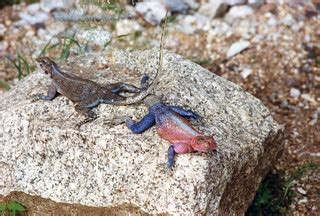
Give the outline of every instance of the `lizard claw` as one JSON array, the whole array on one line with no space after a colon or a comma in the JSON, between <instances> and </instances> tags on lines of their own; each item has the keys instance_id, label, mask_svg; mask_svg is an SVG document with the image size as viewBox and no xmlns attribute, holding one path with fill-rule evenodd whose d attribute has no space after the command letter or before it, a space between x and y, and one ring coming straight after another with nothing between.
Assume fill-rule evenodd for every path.
<instances>
[{"instance_id":1,"label":"lizard claw","mask_svg":"<svg viewBox=\"0 0 320 216\"><path fill-rule=\"evenodd\" d=\"M92 110L88 110L88 111L83 113L83 114L85 117L85 119L79 123L77 125L76 123L76 128L78 129L83 125L90 122L94 121L97 117L97 116Z\"/></svg>"},{"instance_id":2,"label":"lizard claw","mask_svg":"<svg viewBox=\"0 0 320 216\"><path fill-rule=\"evenodd\" d=\"M132 117L126 116L125 115L124 120L126 124L129 128L134 124L134 121L130 118Z\"/></svg>"},{"instance_id":3,"label":"lizard claw","mask_svg":"<svg viewBox=\"0 0 320 216\"><path fill-rule=\"evenodd\" d=\"M173 170L173 167L174 163L170 161L167 161L167 167L169 170Z\"/></svg>"}]
</instances>

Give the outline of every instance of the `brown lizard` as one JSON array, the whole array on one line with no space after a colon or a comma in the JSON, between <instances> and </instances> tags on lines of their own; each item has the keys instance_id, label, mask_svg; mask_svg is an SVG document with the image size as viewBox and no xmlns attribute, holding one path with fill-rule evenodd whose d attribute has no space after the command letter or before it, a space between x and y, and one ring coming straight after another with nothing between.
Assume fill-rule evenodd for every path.
<instances>
[{"instance_id":1,"label":"brown lizard","mask_svg":"<svg viewBox=\"0 0 320 216\"><path fill-rule=\"evenodd\" d=\"M86 116L91 118L95 117L94 112L90 109L96 107L100 103L113 104L126 101L126 98L120 95L121 92L137 93L146 91L143 85L141 89L133 85L121 82L102 86L98 84L93 81L63 72L60 69L54 61L47 57L41 57L35 60L39 63L41 68L45 73L50 75L52 82L48 90L47 95L37 95L38 98L44 100L53 100L58 93L59 93L65 96L76 104L75 109Z\"/></svg>"},{"instance_id":2,"label":"brown lizard","mask_svg":"<svg viewBox=\"0 0 320 216\"><path fill-rule=\"evenodd\" d=\"M90 80L73 75L68 74L60 70L60 69L54 61L47 57L40 57L36 59L40 67L45 73L50 75L50 77L53 81L48 90L47 95L37 95L37 98L44 100L53 100L58 93L64 95L72 101L76 103L75 109L79 112L83 114L88 118L94 118L96 115L91 109L102 103L117 105L127 105L136 103L141 101L152 92L153 87L159 73L162 69L163 53L163 45L164 31L166 24L166 18L162 30L160 45L159 65L153 79L150 83L147 82L148 78L146 75L142 77L141 84L141 88L125 83L118 83L102 86ZM131 97L124 97L118 94L122 92L136 93L136 95Z\"/></svg>"}]
</instances>

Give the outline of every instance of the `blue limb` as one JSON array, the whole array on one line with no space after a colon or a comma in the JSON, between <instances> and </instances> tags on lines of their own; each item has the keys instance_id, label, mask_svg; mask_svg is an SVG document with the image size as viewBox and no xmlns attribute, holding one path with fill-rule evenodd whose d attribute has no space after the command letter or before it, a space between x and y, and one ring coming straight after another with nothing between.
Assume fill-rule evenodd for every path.
<instances>
[{"instance_id":1,"label":"blue limb","mask_svg":"<svg viewBox=\"0 0 320 216\"><path fill-rule=\"evenodd\" d=\"M172 111L184 117L187 117L195 119L199 119L200 117L201 116L197 114L197 113L190 110L186 110L181 107L177 106L169 106Z\"/></svg>"},{"instance_id":2,"label":"blue limb","mask_svg":"<svg viewBox=\"0 0 320 216\"><path fill-rule=\"evenodd\" d=\"M47 94L48 95L39 95L39 98L43 100L46 100L50 101L54 99L57 94L57 90L56 86L52 83L49 88Z\"/></svg>"},{"instance_id":3,"label":"blue limb","mask_svg":"<svg viewBox=\"0 0 320 216\"><path fill-rule=\"evenodd\" d=\"M172 146L171 144L168 150L168 157L167 166L169 169L173 169L172 168L174 164L174 160L175 152L173 144Z\"/></svg>"},{"instance_id":4,"label":"blue limb","mask_svg":"<svg viewBox=\"0 0 320 216\"><path fill-rule=\"evenodd\" d=\"M148 84L149 76L147 75L143 75L143 76L140 82L140 87L142 90L146 90L144 89L148 88Z\"/></svg>"},{"instance_id":5,"label":"blue limb","mask_svg":"<svg viewBox=\"0 0 320 216\"><path fill-rule=\"evenodd\" d=\"M134 133L141 133L153 126L155 123L155 117L153 113L149 113L143 117L140 121L135 123L131 118L126 118L126 124L129 129Z\"/></svg>"}]
</instances>

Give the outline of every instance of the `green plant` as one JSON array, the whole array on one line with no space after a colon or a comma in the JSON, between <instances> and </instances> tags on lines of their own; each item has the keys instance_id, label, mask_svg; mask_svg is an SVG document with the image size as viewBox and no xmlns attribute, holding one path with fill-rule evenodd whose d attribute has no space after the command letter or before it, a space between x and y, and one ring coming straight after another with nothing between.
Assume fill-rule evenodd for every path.
<instances>
[{"instance_id":1,"label":"green plant","mask_svg":"<svg viewBox=\"0 0 320 216\"><path fill-rule=\"evenodd\" d=\"M125 11L120 5L115 2L117 1L110 1L106 2L99 2L98 5L102 8L100 9L112 11L117 14L120 15Z\"/></svg>"},{"instance_id":2,"label":"green plant","mask_svg":"<svg viewBox=\"0 0 320 216\"><path fill-rule=\"evenodd\" d=\"M0 88L2 88L6 90L10 90L10 86L6 81L1 79L0 82Z\"/></svg>"},{"instance_id":3,"label":"green plant","mask_svg":"<svg viewBox=\"0 0 320 216\"><path fill-rule=\"evenodd\" d=\"M309 171L319 169L320 165L312 163L306 163L295 170L288 176L290 177L285 177L276 172L271 173L262 181L252 204L246 213L247 216L266 215L284 215L287 209L287 207L290 203L293 192L291 191L294 181L305 175Z\"/></svg>"},{"instance_id":4,"label":"green plant","mask_svg":"<svg viewBox=\"0 0 320 216\"><path fill-rule=\"evenodd\" d=\"M9 213L9 216L16 216L17 212L21 212L26 211L26 209L23 205L18 202L14 201L10 201L9 203L0 203L0 215L3 216L6 211L10 212Z\"/></svg>"},{"instance_id":5,"label":"green plant","mask_svg":"<svg viewBox=\"0 0 320 216\"><path fill-rule=\"evenodd\" d=\"M176 21L177 15L172 15L167 17L167 21L168 23L172 23Z\"/></svg>"},{"instance_id":6,"label":"green plant","mask_svg":"<svg viewBox=\"0 0 320 216\"><path fill-rule=\"evenodd\" d=\"M9 61L14 65L18 72L18 79L20 80L24 77L30 74L30 70L31 72L34 68L34 65L30 65L26 59L19 53L18 52L16 59L17 60L14 60L8 57Z\"/></svg>"},{"instance_id":7,"label":"green plant","mask_svg":"<svg viewBox=\"0 0 320 216\"><path fill-rule=\"evenodd\" d=\"M193 59L193 60L195 63L200 65L204 67L207 66L211 66L209 65L213 64L213 61L209 59Z\"/></svg>"},{"instance_id":8,"label":"green plant","mask_svg":"<svg viewBox=\"0 0 320 216\"><path fill-rule=\"evenodd\" d=\"M58 43L51 45L51 43L52 39L56 36L52 36L50 39L42 49L39 55L37 56L39 57L45 55L47 52L48 51L60 45L60 43Z\"/></svg>"},{"instance_id":9,"label":"green plant","mask_svg":"<svg viewBox=\"0 0 320 216\"><path fill-rule=\"evenodd\" d=\"M60 59L65 60L67 60L70 54L70 50L73 44L76 44L78 47L80 51L81 49L81 47L77 40L75 39L76 33L76 31L74 31L74 33L70 36L64 36L62 37L63 41L61 51Z\"/></svg>"}]
</instances>

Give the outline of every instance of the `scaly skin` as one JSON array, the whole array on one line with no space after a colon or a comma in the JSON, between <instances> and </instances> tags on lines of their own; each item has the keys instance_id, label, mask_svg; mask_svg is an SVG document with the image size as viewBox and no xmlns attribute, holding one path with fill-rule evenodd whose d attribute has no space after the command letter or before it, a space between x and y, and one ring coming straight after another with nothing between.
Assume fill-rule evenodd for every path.
<instances>
[{"instance_id":1,"label":"scaly skin","mask_svg":"<svg viewBox=\"0 0 320 216\"><path fill-rule=\"evenodd\" d=\"M127 117L125 121L128 127L135 133L141 133L154 125L156 126L156 130L160 137L172 143L168 150L168 158L167 167L172 168L174 161L174 157L175 153L182 154L194 152L210 152L216 149L217 146L213 137L207 136L200 132L195 129L184 117L194 118L195 119L200 118L197 114L190 110L185 110L180 107L164 105L158 97L151 95L145 98L144 103L149 107L149 113L145 116L138 122L134 122L131 118Z\"/></svg>"},{"instance_id":2,"label":"scaly skin","mask_svg":"<svg viewBox=\"0 0 320 216\"><path fill-rule=\"evenodd\" d=\"M125 102L127 98L118 94L121 92L138 93L142 90L146 88L146 79L142 79L145 81L141 85L141 89L135 86L128 84L120 82L119 83L109 84L105 86L101 86L93 81L76 76L65 73L60 70L56 63L47 57L41 57L37 59L37 61L44 72L49 75L52 80L52 82L48 90L47 95L38 95L38 98L45 100L53 100L58 93L59 93L65 96L75 103L77 103L75 107L77 111L90 118L94 118L95 116L94 112L90 109L96 107L99 103L114 104L118 105L120 103Z\"/></svg>"}]
</instances>

